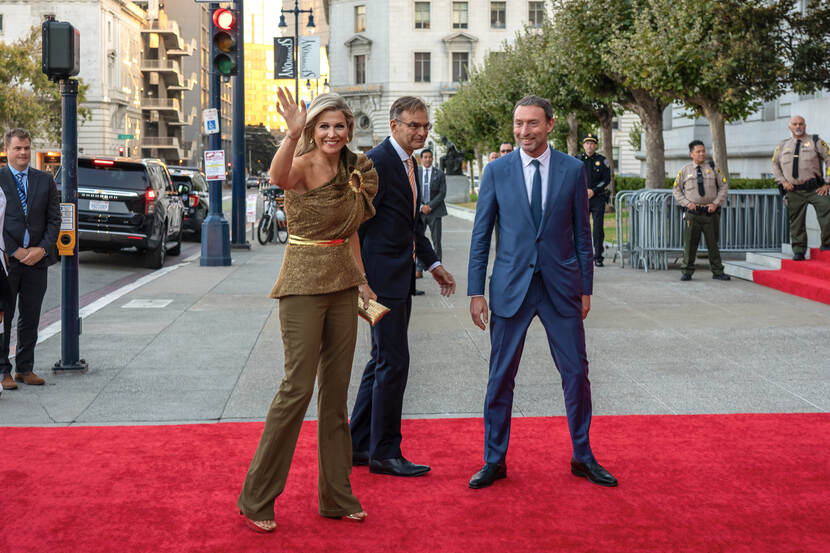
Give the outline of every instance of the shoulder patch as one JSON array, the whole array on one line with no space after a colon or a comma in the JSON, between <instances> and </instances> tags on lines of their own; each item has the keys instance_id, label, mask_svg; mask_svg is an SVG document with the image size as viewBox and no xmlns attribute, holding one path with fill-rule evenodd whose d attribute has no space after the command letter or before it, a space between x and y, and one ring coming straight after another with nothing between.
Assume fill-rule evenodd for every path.
<instances>
[{"instance_id":1,"label":"shoulder patch","mask_svg":"<svg viewBox=\"0 0 830 553\"><path fill-rule=\"evenodd\" d=\"M604 159L603 162L605 166L610 168L610 164L608 160L606 159Z\"/></svg>"}]
</instances>

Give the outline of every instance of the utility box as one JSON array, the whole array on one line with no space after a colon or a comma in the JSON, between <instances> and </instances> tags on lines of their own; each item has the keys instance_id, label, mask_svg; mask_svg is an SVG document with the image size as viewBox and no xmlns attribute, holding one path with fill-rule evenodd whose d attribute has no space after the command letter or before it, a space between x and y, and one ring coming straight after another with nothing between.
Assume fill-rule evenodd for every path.
<instances>
[{"instance_id":1,"label":"utility box","mask_svg":"<svg viewBox=\"0 0 830 553\"><path fill-rule=\"evenodd\" d=\"M59 81L78 74L80 69L80 32L67 22L59 22L49 18L42 23L42 71L52 80Z\"/></svg>"}]
</instances>

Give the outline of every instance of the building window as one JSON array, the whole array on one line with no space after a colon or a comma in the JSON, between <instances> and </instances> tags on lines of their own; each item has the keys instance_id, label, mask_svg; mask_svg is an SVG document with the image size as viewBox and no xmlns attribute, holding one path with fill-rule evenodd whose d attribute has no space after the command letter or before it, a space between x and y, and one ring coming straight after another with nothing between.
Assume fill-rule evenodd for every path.
<instances>
[{"instance_id":1,"label":"building window","mask_svg":"<svg viewBox=\"0 0 830 553\"><path fill-rule=\"evenodd\" d=\"M430 29L430 2L415 2L415 29Z\"/></svg>"},{"instance_id":2,"label":"building window","mask_svg":"<svg viewBox=\"0 0 830 553\"><path fill-rule=\"evenodd\" d=\"M490 20L491 28L500 29L504 29L506 26L506 1L494 1L490 3Z\"/></svg>"},{"instance_id":3,"label":"building window","mask_svg":"<svg viewBox=\"0 0 830 553\"><path fill-rule=\"evenodd\" d=\"M3 14L0 14L0 34L4 33L3 32Z\"/></svg>"},{"instance_id":4,"label":"building window","mask_svg":"<svg viewBox=\"0 0 830 553\"><path fill-rule=\"evenodd\" d=\"M415 82L431 82L431 53L421 53L417 52L414 55L415 67L414 78Z\"/></svg>"},{"instance_id":5,"label":"building window","mask_svg":"<svg viewBox=\"0 0 830 553\"><path fill-rule=\"evenodd\" d=\"M453 2L452 7L452 29L468 29L468 2Z\"/></svg>"},{"instance_id":6,"label":"building window","mask_svg":"<svg viewBox=\"0 0 830 553\"><path fill-rule=\"evenodd\" d=\"M366 28L366 9L365 5L360 5L354 7L355 19L355 33L365 32Z\"/></svg>"},{"instance_id":7,"label":"building window","mask_svg":"<svg viewBox=\"0 0 830 553\"><path fill-rule=\"evenodd\" d=\"M366 80L366 55L354 55L355 79L355 84L365 84Z\"/></svg>"},{"instance_id":8,"label":"building window","mask_svg":"<svg viewBox=\"0 0 830 553\"><path fill-rule=\"evenodd\" d=\"M528 5L529 7L529 12L528 16L529 26L534 27L541 27L543 23L545 14L544 5L544 1L529 1Z\"/></svg>"},{"instance_id":9,"label":"building window","mask_svg":"<svg viewBox=\"0 0 830 553\"><path fill-rule=\"evenodd\" d=\"M452 52L452 82L458 82L467 80L468 76L469 53L465 52Z\"/></svg>"}]
</instances>

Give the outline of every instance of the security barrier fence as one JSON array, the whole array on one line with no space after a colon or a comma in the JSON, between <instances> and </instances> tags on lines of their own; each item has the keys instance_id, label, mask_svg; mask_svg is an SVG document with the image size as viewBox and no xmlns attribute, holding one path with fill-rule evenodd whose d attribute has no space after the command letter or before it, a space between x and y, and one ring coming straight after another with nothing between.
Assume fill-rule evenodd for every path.
<instances>
[{"instance_id":1,"label":"security barrier fence","mask_svg":"<svg viewBox=\"0 0 830 553\"><path fill-rule=\"evenodd\" d=\"M618 192L615 197L616 235L614 261L619 257L621 266L625 266L626 259L633 268L667 270L669 256L679 257L683 253L684 209L675 203L671 189L642 189ZM777 189L761 190L729 190L726 205L721 207L718 244L721 252L746 252L781 251L782 244L789 242L789 227L786 207ZM705 241L701 240L699 251L705 251Z\"/></svg>"}]
</instances>

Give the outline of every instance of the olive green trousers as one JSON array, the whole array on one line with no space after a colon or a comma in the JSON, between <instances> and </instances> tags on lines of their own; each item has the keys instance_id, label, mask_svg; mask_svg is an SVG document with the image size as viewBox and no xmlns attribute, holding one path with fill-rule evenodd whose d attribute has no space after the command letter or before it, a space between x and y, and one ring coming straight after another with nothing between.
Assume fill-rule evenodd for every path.
<instances>
[{"instance_id":1,"label":"olive green trousers","mask_svg":"<svg viewBox=\"0 0 830 553\"><path fill-rule=\"evenodd\" d=\"M791 242L793 253L806 253L808 240L806 226L806 214L808 204L812 204L815 209L821 232L821 247L830 249L830 195L820 196L816 190L810 191L794 190L787 193L787 204L790 226Z\"/></svg>"},{"instance_id":2,"label":"olive green trousers","mask_svg":"<svg viewBox=\"0 0 830 553\"><path fill-rule=\"evenodd\" d=\"M718 245L720 213L715 213L711 215L696 214L687 211L684 215L685 219L684 250L681 271L688 274L693 274L695 270L695 262L701 233L703 234L707 249L711 271L715 275L723 274L724 270Z\"/></svg>"},{"instance_id":3,"label":"olive green trousers","mask_svg":"<svg viewBox=\"0 0 830 553\"><path fill-rule=\"evenodd\" d=\"M315 378L318 382L318 420L317 424L319 513L324 516L337 517L359 512L363 509L352 492L349 479L352 466L351 437L348 422L347 396L357 333L357 293L355 287L344 291L327 294L283 297L279 301L279 311L285 358L285 375L267 414L260 442L249 468L237 505L244 514L253 520L274 520L274 500L283 492L303 419L314 390Z\"/></svg>"}]
</instances>

